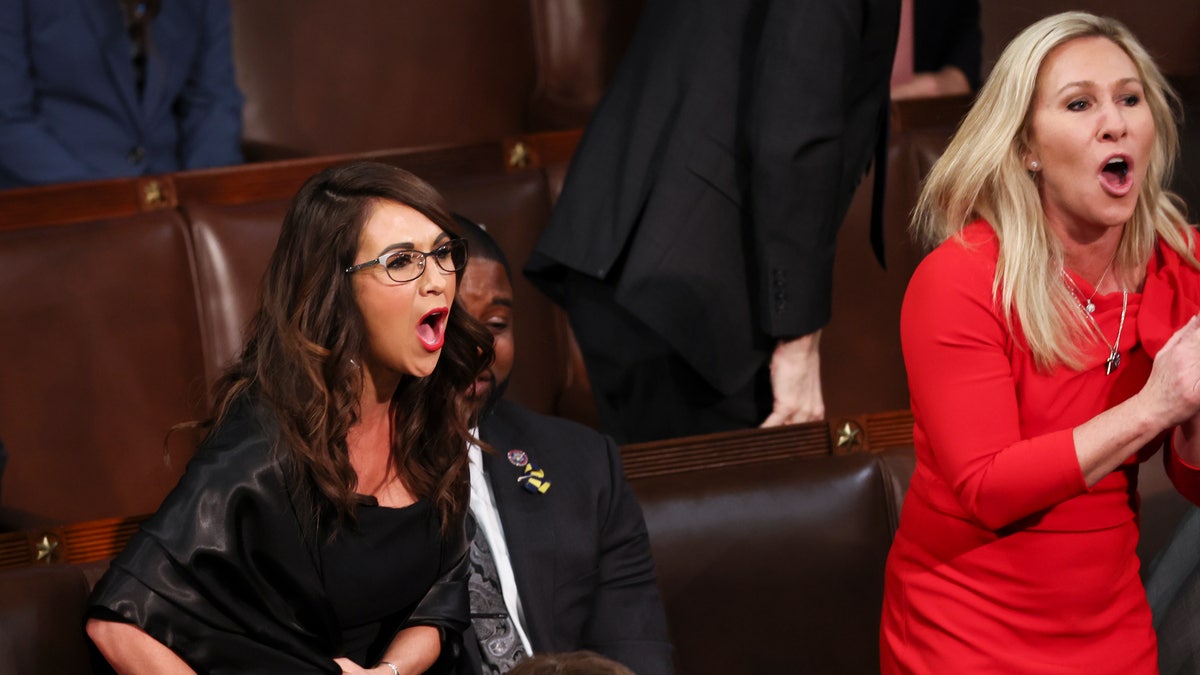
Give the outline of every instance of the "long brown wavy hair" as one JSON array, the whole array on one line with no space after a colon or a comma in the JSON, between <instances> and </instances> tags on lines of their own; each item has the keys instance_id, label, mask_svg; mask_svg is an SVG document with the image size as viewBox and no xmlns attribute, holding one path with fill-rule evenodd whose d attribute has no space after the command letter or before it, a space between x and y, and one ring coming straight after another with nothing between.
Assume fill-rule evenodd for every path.
<instances>
[{"instance_id":1,"label":"long brown wavy hair","mask_svg":"<svg viewBox=\"0 0 1200 675\"><path fill-rule=\"evenodd\" d=\"M327 169L307 180L293 199L261 285L261 303L249 326L244 349L214 386L212 425L223 418L236 398L247 394L270 414L276 427L275 454L285 468L299 512L313 517L305 526L314 529L331 507L338 526L355 523L357 477L349 461L347 431L360 419L358 406L364 384L361 370L353 360L368 350L365 326L346 268L353 264L363 226L381 200L410 206L456 238L457 227L434 188L405 170L375 162L356 162ZM443 350L434 372L429 377L405 377L392 397L395 434L390 451L395 472L415 496L432 500L441 517L443 533L461 520L468 502L468 404L464 393L493 358L492 339L486 329L454 302L448 319Z\"/></svg>"}]
</instances>

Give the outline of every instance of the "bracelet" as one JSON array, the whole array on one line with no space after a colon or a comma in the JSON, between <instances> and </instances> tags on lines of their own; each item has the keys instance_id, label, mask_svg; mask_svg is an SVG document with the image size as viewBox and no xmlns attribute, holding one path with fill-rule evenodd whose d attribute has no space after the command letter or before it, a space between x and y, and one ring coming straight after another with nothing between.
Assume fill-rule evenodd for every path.
<instances>
[{"instance_id":1,"label":"bracelet","mask_svg":"<svg viewBox=\"0 0 1200 675\"><path fill-rule=\"evenodd\" d=\"M399 675L399 671L396 665L388 661L381 661L379 665L383 665L389 667L392 671L394 675Z\"/></svg>"}]
</instances>

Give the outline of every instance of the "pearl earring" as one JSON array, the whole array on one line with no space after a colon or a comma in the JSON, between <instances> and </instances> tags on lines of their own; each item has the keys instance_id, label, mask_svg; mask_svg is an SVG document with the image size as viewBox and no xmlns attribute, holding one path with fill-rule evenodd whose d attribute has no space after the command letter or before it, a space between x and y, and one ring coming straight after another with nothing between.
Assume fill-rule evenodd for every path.
<instances>
[{"instance_id":1,"label":"pearl earring","mask_svg":"<svg viewBox=\"0 0 1200 675\"><path fill-rule=\"evenodd\" d=\"M1035 160L1030 162L1029 167L1031 171L1038 171L1040 168L1040 163Z\"/></svg>"}]
</instances>

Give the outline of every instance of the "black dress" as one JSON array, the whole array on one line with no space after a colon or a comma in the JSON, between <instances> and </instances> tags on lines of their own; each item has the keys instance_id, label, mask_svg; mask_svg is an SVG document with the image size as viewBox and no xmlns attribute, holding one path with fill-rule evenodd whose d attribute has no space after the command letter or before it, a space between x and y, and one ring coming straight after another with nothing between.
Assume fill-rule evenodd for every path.
<instances>
[{"instance_id":1,"label":"black dress","mask_svg":"<svg viewBox=\"0 0 1200 675\"><path fill-rule=\"evenodd\" d=\"M329 523L304 523L284 478L284 470L271 452L272 433L254 407L244 402L237 404L189 464L183 477L155 514L114 561L93 592L88 613L94 617L133 623L177 653L198 673L340 673L332 658L346 656L370 667L398 629L415 625L438 626L443 636L442 657L432 672L452 667L469 614L466 586L466 537L460 524L449 538L440 537L437 513L424 501L401 510L363 505L358 527L328 539Z\"/></svg>"},{"instance_id":2,"label":"black dress","mask_svg":"<svg viewBox=\"0 0 1200 675\"><path fill-rule=\"evenodd\" d=\"M399 629L405 626L409 616L439 576L439 556L428 554L439 549L439 518L428 500L421 500L406 508L388 508L372 503L362 504L358 510L358 527L338 532L335 539L321 546L320 557L324 574L324 586L342 631L344 654L361 665L369 667L377 663Z\"/></svg>"}]
</instances>

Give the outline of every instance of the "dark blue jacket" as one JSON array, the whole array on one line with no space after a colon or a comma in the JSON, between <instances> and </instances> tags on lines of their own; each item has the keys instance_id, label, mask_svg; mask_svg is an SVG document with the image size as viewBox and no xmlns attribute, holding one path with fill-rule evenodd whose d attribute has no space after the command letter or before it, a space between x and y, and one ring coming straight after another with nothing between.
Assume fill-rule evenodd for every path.
<instances>
[{"instance_id":1,"label":"dark blue jacket","mask_svg":"<svg viewBox=\"0 0 1200 675\"><path fill-rule=\"evenodd\" d=\"M139 102L128 34L118 0L7 0L0 4L0 188L157 173L240 163L242 96L236 85L232 60L230 7L227 0L167 0L150 25L145 91Z\"/></svg>"}]
</instances>

